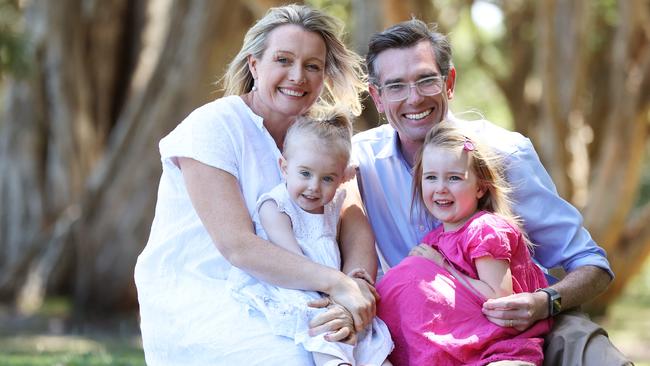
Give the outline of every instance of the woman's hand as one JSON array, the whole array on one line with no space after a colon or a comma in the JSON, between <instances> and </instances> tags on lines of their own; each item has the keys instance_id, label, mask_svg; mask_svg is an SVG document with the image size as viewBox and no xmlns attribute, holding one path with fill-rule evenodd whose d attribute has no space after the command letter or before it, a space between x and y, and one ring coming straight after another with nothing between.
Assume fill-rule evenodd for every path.
<instances>
[{"instance_id":1,"label":"woman's hand","mask_svg":"<svg viewBox=\"0 0 650 366\"><path fill-rule=\"evenodd\" d=\"M376 309L376 303L377 298L375 289L364 280L356 278L351 278L346 276L342 276L340 281L335 282L329 292L329 296L333 302L342 306L351 313L356 331L361 331L371 322L375 315Z\"/></svg>"},{"instance_id":2,"label":"woman's hand","mask_svg":"<svg viewBox=\"0 0 650 366\"><path fill-rule=\"evenodd\" d=\"M356 280L361 280L366 282L362 284L367 286L368 290L373 294L375 300L373 301L378 301L380 297L377 291L374 286L375 282L373 278L365 269L361 268L356 268L348 273L348 276Z\"/></svg>"},{"instance_id":3,"label":"woman's hand","mask_svg":"<svg viewBox=\"0 0 650 366\"><path fill-rule=\"evenodd\" d=\"M357 338L351 313L342 306L332 302L328 296L317 300L312 301L307 305L317 308L323 308L327 307L328 310L314 317L310 323L310 335L313 336L325 332L329 332L324 337L326 341L335 342L341 342L353 345L357 343Z\"/></svg>"},{"instance_id":4,"label":"woman's hand","mask_svg":"<svg viewBox=\"0 0 650 366\"><path fill-rule=\"evenodd\" d=\"M347 325L352 327L355 332L361 331L371 322L375 315L375 302L378 297L376 289L363 279L342 276L340 281L336 281L329 293L330 297L328 301L319 300L309 303L309 306L322 308L332 304L336 304L342 306L346 312L328 310L328 311L314 318L311 323L312 333L317 334L326 331L337 332ZM351 318L351 323L345 320L346 318Z\"/></svg>"},{"instance_id":5,"label":"woman's hand","mask_svg":"<svg viewBox=\"0 0 650 366\"><path fill-rule=\"evenodd\" d=\"M365 281L369 284L373 286L375 285L374 280L366 270L362 268L356 268L352 270L347 274L347 275L352 278L356 278L361 279Z\"/></svg>"},{"instance_id":6,"label":"woman's hand","mask_svg":"<svg viewBox=\"0 0 650 366\"><path fill-rule=\"evenodd\" d=\"M429 245L422 243L411 249L408 256L418 256L426 258L434 262L439 266L444 267L444 258L440 252Z\"/></svg>"}]
</instances>

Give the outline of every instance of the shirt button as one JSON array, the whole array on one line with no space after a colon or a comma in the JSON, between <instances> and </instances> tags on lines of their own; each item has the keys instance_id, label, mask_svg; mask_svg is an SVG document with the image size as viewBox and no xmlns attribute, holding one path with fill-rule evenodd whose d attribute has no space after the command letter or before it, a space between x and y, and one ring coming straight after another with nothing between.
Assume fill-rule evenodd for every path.
<instances>
[{"instance_id":1,"label":"shirt button","mask_svg":"<svg viewBox=\"0 0 650 366\"><path fill-rule=\"evenodd\" d=\"M425 226L424 225L420 225L419 228L420 231L424 231L425 230Z\"/></svg>"}]
</instances>

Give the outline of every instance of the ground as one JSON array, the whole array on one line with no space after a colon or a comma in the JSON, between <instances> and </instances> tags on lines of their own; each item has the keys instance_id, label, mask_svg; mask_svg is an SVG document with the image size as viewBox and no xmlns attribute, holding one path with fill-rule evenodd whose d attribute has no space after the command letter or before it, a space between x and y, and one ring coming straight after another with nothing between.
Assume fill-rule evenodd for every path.
<instances>
[{"instance_id":1,"label":"ground","mask_svg":"<svg viewBox=\"0 0 650 366\"><path fill-rule=\"evenodd\" d=\"M82 326L71 326L67 314L67 306L64 300L52 299L36 317L18 317L6 308L0 307L0 366L102 366L106 365L125 366L145 366L144 359L135 315L117 316L109 320L96 321ZM650 266L631 284L623 296L610 307L605 317L596 320L607 329L614 344L638 366L650 366L650 297Z\"/></svg>"}]
</instances>

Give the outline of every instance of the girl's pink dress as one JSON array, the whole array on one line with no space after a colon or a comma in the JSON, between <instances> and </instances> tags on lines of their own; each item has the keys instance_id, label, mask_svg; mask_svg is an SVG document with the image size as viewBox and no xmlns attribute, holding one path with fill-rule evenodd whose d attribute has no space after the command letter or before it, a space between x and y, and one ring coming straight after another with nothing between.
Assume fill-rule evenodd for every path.
<instances>
[{"instance_id":1,"label":"girl's pink dress","mask_svg":"<svg viewBox=\"0 0 650 366\"><path fill-rule=\"evenodd\" d=\"M486 299L477 290L469 289L447 271L426 258L413 256L404 259L400 264L388 271L376 286L381 298L378 305L378 315L389 327L396 347L389 358L396 366L443 365L482 365L501 360L519 360L541 365L543 360L543 337L550 329L552 323L550 319L540 321L522 332L510 327L501 327L489 321L482 313L482 304ZM548 285L544 274L533 262L521 232L515 227L496 215L482 211L477 213L457 231L444 232L442 225L428 234L423 241L437 249L460 271L473 278L478 279L474 259L485 256L508 260L512 274L514 293L531 292Z\"/></svg>"}]
</instances>

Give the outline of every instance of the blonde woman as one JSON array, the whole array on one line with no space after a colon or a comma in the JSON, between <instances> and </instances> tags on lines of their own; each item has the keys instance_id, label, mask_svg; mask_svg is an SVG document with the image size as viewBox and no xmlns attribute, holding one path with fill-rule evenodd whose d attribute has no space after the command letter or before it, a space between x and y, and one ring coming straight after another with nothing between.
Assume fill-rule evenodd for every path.
<instances>
[{"instance_id":1,"label":"blonde woman","mask_svg":"<svg viewBox=\"0 0 650 366\"><path fill-rule=\"evenodd\" d=\"M342 44L340 22L323 12L299 5L289 5L272 9L247 32L242 49L232 62L224 78L226 96L198 108L159 143L163 168L155 214L148 243L138 259L135 271L140 307L143 343L147 365L309 365L313 363L311 355L288 338L275 335L265 319L229 297L225 286L230 267L236 266L254 277L278 286L321 292L350 312L353 321L341 322L332 340L346 338L353 329L362 330L374 317L374 289L363 280L349 277L340 271L318 264L258 237L255 230L260 224L252 219L258 197L281 182L282 176L277 164L287 129L299 117L322 105L338 103L355 112L360 113L359 91L364 87L359 57ZM343 215L342 252L349 255L346 265L365 268L369 273L375 273L373 238L367 222L358 215ZM344 232L353 226L354 235ZM354 245L345 239L355 237Z\"/></svg>"}]
</instances>

